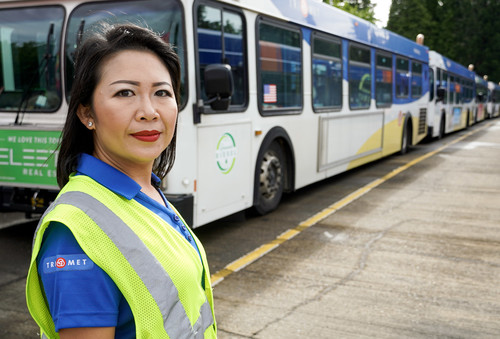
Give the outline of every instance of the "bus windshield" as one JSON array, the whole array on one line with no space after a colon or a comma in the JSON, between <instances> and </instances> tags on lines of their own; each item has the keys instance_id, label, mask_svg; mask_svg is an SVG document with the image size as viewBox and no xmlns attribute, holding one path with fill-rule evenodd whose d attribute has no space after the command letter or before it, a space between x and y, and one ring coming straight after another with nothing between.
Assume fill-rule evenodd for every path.
<instances>
[{"instance_id":1,"label":"bus windshield","mask_svg":"<svg viewBox=\"0 0 500 339\"><path fill-rule=\"evenodd\" d=\"M61 104L60 46L62 26L64 18L64 8L57 6L6 9L0 10L0 110L9 111L54 112Z\"/></svg>"},{"instance_id":2,"label":"bus windshield","mask_svg":"<svg viewBox=\"0 0 500 339\"><path fill-rule=\"evenodd\" d=\"M186 99L185 88L185 60L183 15L181 6L179 2L175 0L150 0L146 1L108 2L82 4L72 12L68 23L65 55L66 59L66 75L67 92L68 100L74 72L73 66L74 62L74 54L75 50L88 33L99 29L102 23L112 24L121 23L130 23L149 28L161 35L162 39L172 44L179 56L182 70L181 77L181 106L185 103Z\"/></svg>"}]
</instances>

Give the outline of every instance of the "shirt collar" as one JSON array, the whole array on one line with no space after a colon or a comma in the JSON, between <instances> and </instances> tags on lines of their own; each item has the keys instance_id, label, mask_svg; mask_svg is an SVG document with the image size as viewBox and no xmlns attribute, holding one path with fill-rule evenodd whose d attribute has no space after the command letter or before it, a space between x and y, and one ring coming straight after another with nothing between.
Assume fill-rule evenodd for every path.
<instances>
[{"instance_id":1,"label":"shirt collar","mask_svg":"<svg viewBox=\"0 0 500 339\"><path fill-rule=\"evenodd\" d=\"M129 200L133 199L140 191L142 187L127 175L119 170L89 154L83 153L79 155L77 170L78 174L82 174L88 176L105 187ZM155 186L159 186L161 180L152 172L151 177L152 182Z\"/></svg>"}]
</instances>

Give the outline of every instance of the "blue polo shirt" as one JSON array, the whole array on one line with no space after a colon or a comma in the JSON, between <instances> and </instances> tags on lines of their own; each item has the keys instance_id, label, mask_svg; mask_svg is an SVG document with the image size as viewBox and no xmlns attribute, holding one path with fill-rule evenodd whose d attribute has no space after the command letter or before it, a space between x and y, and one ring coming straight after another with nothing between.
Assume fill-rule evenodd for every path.
<instances>
[{"instance_id":1,"label":"blue polo shirt","mask_svg":"<svg viewBox=\"0 0 500 339\"><path fill-rule=\"evenodd\" d=\"M135 326L133 317L130 307L124 297L110 277L98 266L93 263L80 247L70 230L64 224L52 222L45 232L41 248L37 258L38 270L52 317L57 331L63 328L96 327L116 327L115 338L135 338ZM140 191L142 187L125 174L96 158L87 154L82 154L79 159L76 175L87 175L112 191L130 200L134 199L158 215L181 234L199 253L197 246L189 231L177 215L170 207L162 191L158 190L165 204L160 204ZM159 178L152 173L152 181L159 185ZM59 262L64 260L64 266Z\"/></svg>"}]
</instances>

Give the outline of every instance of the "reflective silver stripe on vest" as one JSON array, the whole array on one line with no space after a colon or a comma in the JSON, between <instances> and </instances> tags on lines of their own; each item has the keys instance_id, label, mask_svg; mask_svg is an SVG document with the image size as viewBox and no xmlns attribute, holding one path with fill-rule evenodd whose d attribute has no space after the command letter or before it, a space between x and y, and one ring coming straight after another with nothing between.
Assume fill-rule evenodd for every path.
<instances>
[{"instance_id":1,"label":"reflective silver stripe on vest","mask_svg":"<svg viewBox=\"0 0 500 339\"><path fill-rule=\"evenodd\" d=\"M83 192L72 191L62 194L50 207L51 211L57 204L68 204L79 208L91 218L106 234L113 242L128 261L145 285L157 304L163 316L164 328L170 338L203 338L205 330L214 323L211 308L207 299L200 309L200 317L192 327L182 304L179 298L177 289L169 276L157 259L135 233L114 213L110 209L93 197Z\"/></svg>"}]
</instances>

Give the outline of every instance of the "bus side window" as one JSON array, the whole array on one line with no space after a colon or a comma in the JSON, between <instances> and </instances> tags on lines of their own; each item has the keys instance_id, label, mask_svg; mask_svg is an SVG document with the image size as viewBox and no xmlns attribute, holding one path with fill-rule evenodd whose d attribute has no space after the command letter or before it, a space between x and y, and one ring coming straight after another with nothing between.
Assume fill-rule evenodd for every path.
<instances>
[{"instance_id":1,"label":"bus side window","mask_svg":"<svg viewBox=\"0 0 500 339\"><path fill-rule=\"evenodd\" d=\"M443 102L445 105L448 101L448 75L447 73L443 71L442 74L442 88L444 88L444 93Z\"/></svg>"},{"instance_id":2,"label":"bus side window","mask_svg":"<svg viewBox=\"0 0 500 339\"><path fill-rule=\"evenodd\" d=\"M417 99L421 97L422 95L422 86L423 82L422 73L422 64L418 62L412 61L412 67L411 78L412 78L411 82L412 86L411 91L411 95L413 99Z\"/></svg>"},{"instance_id":3,"label":"bus side window","mask_svg":"<svg viewBox=\"0 0 500 339\"><path fill-rule=\"evenodd\" d=\"M260 21L258 28L258 56L259 82L258 84L261 113L265 114L269 112L287 109L288 114L290 110L299 111L302 107L302 60L301 35L299 29L290 26L290 28L277 24L270 24L266 22Z\"/></svg>"},{"instance_id":4,"label":"bus side window","mask_svg":"<svg viewBox=\"0 0 500 339\"><path fill-rule=\"evenodd\" d=\"M376 58L376 74L375 91L376 107L389 107L392 103L392 55L381 54L377 53Z\"/></svg>"},{"instance_id":5,"label":"bus side window","mask_svg":"<svg viewBox=\"0 0 500 339\"><path fill-rule=\"evenodd\" d=\"M312 97L313 107L315 111L320 111L326 109L340 109L342 105L342 74L341 45L340 40L330 40L326 38L314 37L313 42L312 73Z\"/></svg>"},{"instance_id":6,"label":"bus side window","mask_svg":"<svg viewBox=\"0 0 500 339\"><path fill-rule=\"evenodd\" d=\"M450 76L449 81L449 101L448 103L452 104L454 103L455 93L455 88L456 84L455 82L455 78L454 76Z\"/></svg>"},{"instance_id":7,"label":"bus side window","mask_svg":"<svg viewBox=\"0 0 500 339\"><path fill-rule=\"evenodd\" d=\"M245 106L247 102L247 82L245 25L241 14L224 9L201 4L197 9L197 21L198 65L200 80L200 96L203 101L207 100L204 81L204 71L207 66L213 64L226 64L230 65L234 84L234 89L230 105L235 106Z\"/></svg>"},{"instance_id":8,"label":"bus side window","mask_svg":"<svg viewBox=\"0 0 500 339\"><path fill-rule=\"evenodd\" d=\"M409 98L409 80L410 76L409 71L409 60L407 59L397 57L396 60L396 98Z\"/></svg>"},{"instance_id":9,"label":"bus side window","mask_svg":"<svg viewBox=\"0 0 500 339\"><path fill-rule=\"evenodd\" d=\"M351 109L356 109L369 108L371 97L371 64L370 49L364 47L351 44L349 50L349 70L348 74L349 82L349 100Z\"/></svg>"}]
</instances>

